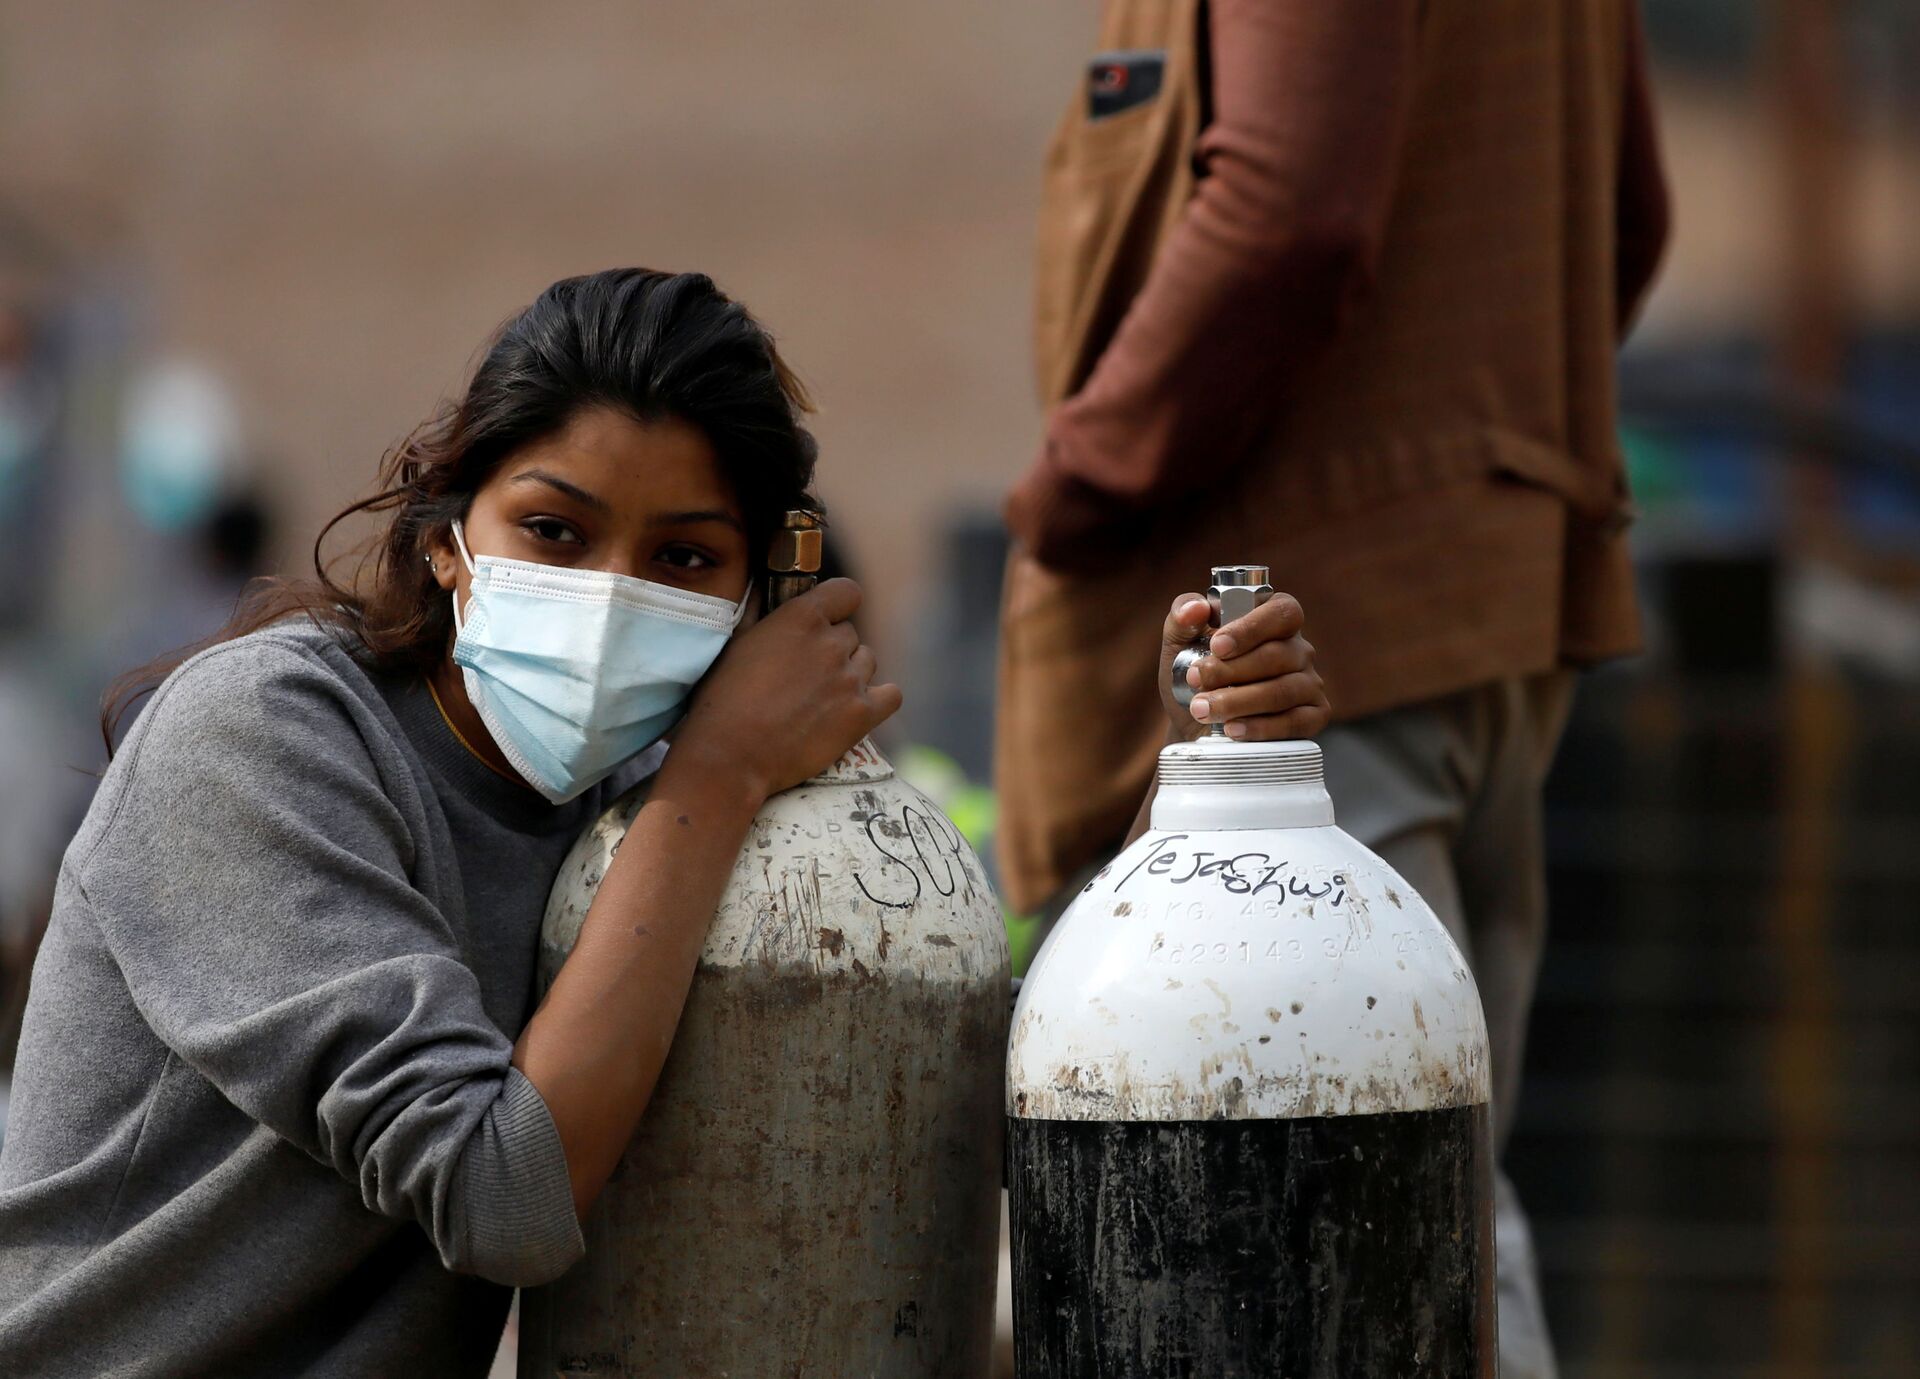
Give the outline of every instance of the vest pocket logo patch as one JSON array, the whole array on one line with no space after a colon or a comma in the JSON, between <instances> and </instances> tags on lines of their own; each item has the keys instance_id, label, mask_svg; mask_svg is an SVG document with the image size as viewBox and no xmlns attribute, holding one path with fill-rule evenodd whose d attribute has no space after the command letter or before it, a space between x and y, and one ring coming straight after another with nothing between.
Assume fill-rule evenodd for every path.
<instances>
[{"instance_id":1,"label":"vest pocket logo patch","mask_svg":"<svg viewBox=\"0 0 1920 1379\"><path fill-rule=\"evenodd\" d=\"M1165 68L1165 52L1158 50L1131 50L1099 54L1089 62L1086 83L1087 114L1088 120L1102 120L1151 102L1161 92Z\"/></svg>"}]
</instances>

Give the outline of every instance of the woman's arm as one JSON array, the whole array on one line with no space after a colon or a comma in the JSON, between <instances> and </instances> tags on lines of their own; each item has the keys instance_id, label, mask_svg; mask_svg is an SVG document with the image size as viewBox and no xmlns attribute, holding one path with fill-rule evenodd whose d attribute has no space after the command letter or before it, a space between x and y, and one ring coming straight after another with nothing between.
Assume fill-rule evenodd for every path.
<instances>
[{"instance_id":1,"label":"woman's arm","mask_svg":"<svg viewBox=\"0 0 1920 1379\"><path fill-rule=\"evenodd\" d=\"M447 1269L517 1286L549 1281L577 1259L582 1248L562 1145L536 1088L510 1064L511 1042L494 1021L456 925L418 881L423 872L446 876L413 767L401 751L390 716L353 682L353 672L306 639L270 633L228 642L188 662L159 690L116 759L68 856L62 880L63 921L80 949L98 942L142 1019L173 1056L167 1076L201 1077L237 1110L340 1176L370 1212L417 1223ZM84 1061L126 1053L82 1042Z\"/></svg>"},{"instance_id":2,"label":"woman's arm","mask_svg":"<svg viewBox=\"0 0 1920 1379\"><path fill-rule=\"evenodd\" d=\"M669 753L648 801L634 819L590 907L575 946L515 1048L514 1062L541 1093L561 1135L578 1214L584 1217L632 1136L668 1054L710 922L750 823L764 798L728 760L701 760L677 744Z\"/></svg>"},{"instance_id":3,"label":"woman's arm","mask_svg":"<svg viewBox=\"0 0 1920 1379\"><path fill-rule=\"evenodd\" d=\"M836 579L795 600L739 636L702 687L650 794L617 851L582 926L579 940L515 1048L514 1061L544 1098L564 1147L576 1210L583 1215L599 1193L639 1123L670 1048L707 931L752 819L768 795L816 775L898 708L898 688L871 684L875 661L847 622L860 602L853 583Z\"/></svg>"}]
</instances>

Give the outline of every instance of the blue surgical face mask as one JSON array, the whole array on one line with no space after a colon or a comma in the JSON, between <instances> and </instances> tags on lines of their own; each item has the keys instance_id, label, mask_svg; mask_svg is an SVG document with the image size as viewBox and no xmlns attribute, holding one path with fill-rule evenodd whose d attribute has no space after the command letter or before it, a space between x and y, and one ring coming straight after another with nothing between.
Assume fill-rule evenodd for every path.
<instances>
[{"instance_id":1,"label":"blue surgical face mask","mask_svg":"<svg viewBox=\"0 0 1920 1379\"><path fill-rule=\"evenodd\" d=\"M471 577L465 609L454 594L457 635L453 651L469 697L508 762L544 797L557 804L574 798L660 738L681 716L692 689L717 658L745 613L746 598L738 604L623 575L469 554L459 522L453 536Z\"/></svg>"}]
</instances>

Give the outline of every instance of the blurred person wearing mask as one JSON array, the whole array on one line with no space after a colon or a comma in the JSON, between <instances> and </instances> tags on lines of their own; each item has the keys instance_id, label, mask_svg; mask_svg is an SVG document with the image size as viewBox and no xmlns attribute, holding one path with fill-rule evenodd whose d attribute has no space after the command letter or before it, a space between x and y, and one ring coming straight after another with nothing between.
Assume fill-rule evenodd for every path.
<instances>
[{"instance_id":1,"label":"blurred person wearing mask","mask_svg":"<svg viewBox=\"0 0 1920 1379\"><path fill-rule=\"evenodd\" d=\"M95 658L109 668L99 677L103 685L128 665L142 663L211 635L227 621L265 551L267 513L251 478L239 410L224 379L216 371L184 358L167 358L143 368L132 378L122 401L118 474L124 509L135 523L128 549L144 576L98 633ZM251 549L236 549L234 534L252 538Z\"/></svg>"},{"instance_id":2,"label":"blurred person wearing mask","mask_svg":"<svg viewBox=\"0 0 1920 1379\"><path fill-rule=\"evenodd\" d=\"M1472 964L1489 1023L1497 1146L1512 1128L1525 1026L1546 927L1540 792L1570 701L1575 668L1634 652L1639 636L1624 530L1630 513L1615 425L1615 350L1649 285L1668 230L1639 16L1633 0L1496 0L1471 6L1403 0L1105 0L1096 57L1049 151L1036 276L1038 371L1049 410L1042 453L1006 503L1016 547L1007 572L996 746L1002 868L1013 905L1054 911L1121 843L1155 763L1171 658L1195 632L1168 627L1157 702L1144 642L1165 599L1221 562L1261 562L1312 610L1334 725L1322 739L1328 782L1342 825L1385 857L1435 908ZM1511 1379L1555 1374L1525 1217L1503 1173L1497 1186L1501 1370ZM1276 723L1287 709L1242 677L1274 671L1273 652L1200 666L1193 715Z\"/></svg>"},{"instance_id":3,"label":"blurred person wearing mask","mask_svg":"<svg viewBox=\"0 0 1920 1379\"><path fill-rule=\"evenodd\" d=\"M199 643L220 630L243 602L252 583L267 573L266 562L275 524L265 493L250 485L236 485L208 497L206 510L189 515L183 527L164 529L162 548L146 559L151 576L101 632L89 655L93 684L110 685L127 666L160 658L173 649Z\"/></svg>"}]
</instances>

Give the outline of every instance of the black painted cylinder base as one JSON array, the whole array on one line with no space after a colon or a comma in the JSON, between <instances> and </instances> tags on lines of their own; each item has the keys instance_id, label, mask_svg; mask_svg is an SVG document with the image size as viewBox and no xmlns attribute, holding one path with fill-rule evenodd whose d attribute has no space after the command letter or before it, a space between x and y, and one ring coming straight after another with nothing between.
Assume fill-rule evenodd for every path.
<instances>
[{"instance_id":1,"label":"black painted cylinder base","mask_svg":"<svg viewBox=\"0 0 1920 1379\"><path fill-rule=\"evenodd\" d=\"M1496 1366L1492 1170L1487 1107L1289 1120L1114 1123L1008 1119L1016 1372L1022 1379L1491 1379Z\"/></svg>"}]
</instances>

